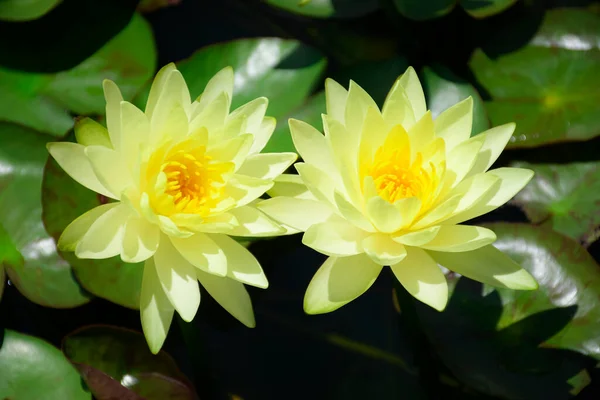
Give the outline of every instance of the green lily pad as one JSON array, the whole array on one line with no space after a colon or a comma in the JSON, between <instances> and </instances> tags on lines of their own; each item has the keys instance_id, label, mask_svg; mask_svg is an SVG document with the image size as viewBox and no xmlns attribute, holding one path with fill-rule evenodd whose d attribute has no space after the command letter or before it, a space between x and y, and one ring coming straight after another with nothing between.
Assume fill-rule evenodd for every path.
<instances>
[{"instance_id":1,"label":"green lily pad","mask_svg":"<svg viewBox=\"0 0 600 400\"><path fill-rule=\"evenodd\" d=\"M142 397L131 397L131 399L162 400L181 400L194 399L195 394L186 377L180 371L172 358L162 350L155 357L148 349L144 336L136 332L120 328L108 326L89 326L76 331L66 336L63 341L63 351L68 358L76 364L96 397L108 399L107 394L120 392L124 394L129 393L122 389L127 389Z\"/></svg>"},{"instance_id":2,"label":"green lily pad","mask_svg":"<svg viewBox=\"0 0 600 400\"><path fill-rule=\"evenodd\" d=\"M473 17L478 18L484 18L501 13L516 3L519 0L484 0L486 1L478 0L461 0L460 3L463 8L467 13Z\"/></svg>"},{"instance_id":3,"label":"green lily pad","mask_svg":"<svg viewBox=\"0 0 600 400\"><path fill-rule=\"evenodd\" d=\"M517 127L508 147L532 147L553 142L587 140L600 134L600 115L597 108L600 103L600 92L595 88L600 87L600 48L596 45L600 38L600 16L581 9L555 9L547 12L541 27L527 45L513 52L492 59L480 49L475 51L470 61L470 66L481 85L489 92L491 99L485 104L493 126L516 121ZM504 37L508 32L499 32L498 37Z\"/></svg>"},{"instance_id":4,"label":"green lily pad","mask_svg":"<svg viewBox=\"0 0 600 400\"><path fill-rule=\"evenodd\" d=\"M456 76L446 68L441 66L425 67L422 72L424 90L427 97L427 104L434 118L438 116L441 112L470 96L473 98L473 120L472 135L480 133L490 128L490 126L482 99L478 92L471 84Z\"/></svg>"},{"instance_id":5,"label":"green lily pad","mask_svg":"<svg viewBox=\"0 0 600 400\"><path fill-rule=\"evenodd\" d=\"M12 0L2 0L0 3L0 20L13 21L27 21L36 19L44 15L50 11L63 1L61 0Z\"/></svg>"},{"instance_id":6,"label":"green lily pad","mask_svg":"<svg viewBox=\"0 0 600 400\"><path fill-rule=\"evenodd\" d=\"M29 400L91 400L91 394L85 391L79 374L59 350L41 339L4 329L0 350L0 399Z\"/></svg>"},{"instance_id":7,"label":"green lily pad","mask_svg":"<svg viewBox=\"0 0 600 400\"><path fill-rule=\"evenodd\" d=\"M378 0L266 0L267 4L297 14L310 17L321 18L337 17L354 18L367 14L377 9L379 5Z\"/></svg>"},{"instance_id":8,"label":"green lily pad","mask_svg":"<svg viewBox=\"0 0 600 400\"><path fill-rule=\"evenodd\" d=\"M113 302L134 309L139 309L141 286L143 271L143 263L130 264L122 262L119 257L115 257L107 259L80 259L70 252L60 252L61 256L71 265L80 284L89 292ZM87 211L106 202L106 198L80 185L64 172L56 162L50 158L46 164L42 188L43 218L46 228L52 237L57 240L68 224Z\"/></svg>"},{"instance_id":9,"label":"green lily pad","mask_svg":"<svg viewBox=\"0 0 600 400\"><path fill-rule=\"evenodd\" d=\"M117 82L126 100L130 100L153 74L156 68L156 51L150 26L141 16L135 15L127 27L93 55L72 69L55 74L37 74L5 69L0 69L0 120L15 122L55 136L64 136L73 126L73 119L70 113L81 114L104 114L105 104L102 88L102 80L106 78Z\"/></svg>"},{"instance_id":10,"label":"green lily pad","mask_svg":"<svg viewBox=\"0 0 600 400\"><path fill-rule=\"evenodd\" d=\"M313 50L294 40L286 40L274 38L263 38L259 39L245 39L209 46L200 50L189 58L176 64L185 78L191 93L194 98L200 95L210 78L225 66L232 66L235 73L235 79L232 109L262 96L269 98L267 115L279 119L284 117L304 103L315 85L320 84L320 79L327 61ZM140 108L144 109L149 87L134 101ZM284 134L285 139L274 136L271 140L290 144L289 132L279 131L278 134Z\"/></svg>"},{"instance_id":11,"label":"green lily pad","mask_svg":"<svg viewBox=\"0 0 600 400\"><path fill-rule=\"evenodd\" d=\"M6 279L5 264L10 265L22 263L22 259L20 254L13 244L11 239L7 232L0 225L0 301L2 298L2 296ZM0 178L0 182L3 180ZM0 186L0 192L2 189Z\"/></svg>"},{"instance_id":12,"label":"green lily pad","mask_svg":"<svg viewBox=\"0 0 600 400\"><path fill-rule=\"evenodd\" d=\"M451 273L447 274L454 292L443 314L417 303L419 318L435 351L458 380L481 392L504 399L542 398L547 399L567 399L587 385L587 368L591 368L600 358L600 342L597 332L597 321L600 316L600 309L597 300L600 295L600 269L594 260L576 241L551 230L526 224L495 223L486 225L498 235L495 245L528 270L538 281L540 288L535 291L521 291L493 288Z\"/></svg>"},{"instance_id":13,"label":"green lily pad","mask_svg":"<svg viewBox=\"0 0 600 400\"><path fill-rule=\"evenodd\" d=\"M0 123L0 162L2 166L2 179L6 181L4 187L0 192L0 223L11 243L4 238L2 246L14 246L21 256L17 257L13 251L4 264L7 275L23 295L33 302L49 307L64 308L79 306L87 302L89 297L74 279L70 265L58 255L54 239L45 230L42 219L41 189L44 164L48 156L45 145L46 137L28 129L14 124Z\"/></svg>"},{"instance_id":14,"label":"green lily pad","mask_svg":"<svg viewBox=\"0 0 600 400\"><path fill-rule=\"evenodd\" d=\"M498 239L494 244L530 272L538 282L541 288L536 291L516 291L504 289L497 289L503 304L503 311L497 326L503 328L534 314L556 308L577 307L572 319L560 332L544 341L543 345L547 347L573 350L600 360L600 338L597 333L597 322L600 318L600 305L597 300L600 295L600 268L588 252L576 241L559 233L540 227L524 224L495 223L486 225L497 234Z\"/></svg>"},{"instance_id":15,"label":"green lily pad","mask_svg":"<svg viewBox=\"0 0 600 400\"><path fill-rule=\"evenodd\" d=\"M517 167L532 169L535 173L531 182L515 196L512 202L523 209L530 221L550 227L556 231L585 243L595 240L597 230L600 225L600 211L598 207L600 199L600 163L594 162L563 164L533 164L522 162L512 164Z\"/></svg>"}]
</instances>

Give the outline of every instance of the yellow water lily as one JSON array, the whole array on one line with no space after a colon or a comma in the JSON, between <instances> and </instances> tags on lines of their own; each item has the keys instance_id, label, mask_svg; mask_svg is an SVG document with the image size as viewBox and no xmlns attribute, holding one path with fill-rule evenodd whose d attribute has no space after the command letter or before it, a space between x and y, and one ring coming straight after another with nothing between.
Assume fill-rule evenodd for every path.
<instances>
[{"instance_id":1,"label":"yellow water lily","mask_svg":"<svg viewBox=\"0 0 600 400\"><path fill-rule=\"evenodd\" d=\"M232 68L221 69L209 82L200 97L192 103L185 79L172 63L159 70L150 91L145 112L123 99L116 83L104 80L107 129L90 119L79 120L75 130L78 143L49 143L48 150L61 167L77 182L113 201L90 210L71 223L61 235L57 246L64 251L74 251L77 257L99 259L120 256L123 261L133 263L145 261L140 303L142 326L150 348L155 354L162 347L175 310L186 321L193 320L200 303L199 281L209 294L236 318L249 327L256 325L251 304L244 283L266 289L268 282L254 255L228 235L253 237L279 235L285 231L253 206L256 199L272 187L274 179L297 159L294 153L259 154L274 130L276 120L265 116L268 100L261 97L230 112L234 78Z\"/></svg>"},{"instance_id":2,"label":"yellow water lily","mask_svg":"<svg viewBox=\"0 0 600 400\"><path fill-rule=\"evenodd\" d=\"M487 228L459 224L491 211L505 203L527 184L534 174L530 170L515 168L489 169L504 148L515 128L514 123L498 126L471 138L473 101L469 98L447 109L434 119L426 107L424 93L415 71L410 67L394 84L381 110L360 86L351 81L348 90L329 78L325 84L327 114L323 115L324 134L305 122L292 119L289 123L295 146L304 162L294 164L300 175L282 175L269 194L274 197L262 202L257 206L268 215L296 231L304 232L302 243L329 257L316 273L309 285L304 300L305 312L313 314L330 312L357 298L371 286L384 266L390 266L397 279L414 297L438 310L444 310L448 297L447 281L439 265L481 282L516 289L535 289L537 284L530 274L492 245L497 236Z\"/></svg>"}]
</instances>

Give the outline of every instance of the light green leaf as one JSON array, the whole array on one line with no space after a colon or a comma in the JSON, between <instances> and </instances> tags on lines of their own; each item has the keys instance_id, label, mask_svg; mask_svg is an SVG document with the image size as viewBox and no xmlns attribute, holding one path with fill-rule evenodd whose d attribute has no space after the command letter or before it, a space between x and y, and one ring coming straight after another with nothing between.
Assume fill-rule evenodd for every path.
<instances>
[{"instance_id":1,"label":"light green leaf","mask_svg":"<svg viewBox=\"0 0 600 400\"><path fill-rule=\"evenodd\" d=\"M515 51L492 58L480 49L476 50L470 61L470 66L477 79L492 98L485 105L493 126L516 121L517 128L508 147L531 147L559 141L587 140L600 134L600 114L597 109L600 102L600 91L594 89L600 86L600 48L596 45L600 39L600 16L584 10L569 8L548 11L541 27L527 45ZM514 28L510 25L505 32L498 32L496 36L504 39ZM490 52L495 48L490 44L485 51Z\"/></svg>"},{"instance_id":2,"label":"light green leaf","mask_svg":"<svg viewBox=\"0 0 600 400\"><path fill-rule=\"evenodd\" d=\"M4 330L0 334L2 338L0 350L0 398L4 399L27 400L91 400L91 394L85 391L78 372L69 362L58 349L40 339L9 330Z\"/></svg>"},{"instance_id":3,"label":"light green leaf","mask_svg":"<svg viewBox=\"0 0 600 400\"><path fill-rule=\"evenodd\" d=\"M55 7L63 1L61 0L0 0L0 20L13 21L27 21L36 19L44 15L49 12Z\"/></svg>"},{"instance_id":4,"label":"light green leaf","mask_svg":"<svg viewBox=\"0 0 600 400\"><path fill-rule=\"evenodd\" d=\"M64 136L73 126L73 119L71 113L80 114L104 114L105 103L102 88L102 79L110 79L117 82L126 100L130 100L152 75L156 68L156 51L150 26L141 16L135 14L128 26L93 55L72 69L55 74L39 74L16 71L0 68L0 120L15 122L55 136Z\"/></svg>"},{"instance_id":5,"label":"light green leaf","mask_svg":"<svg viewBox=\"0 0 600 400\"><path fill-rule=\"evenodd\" d=\"M0 179L3 187L0 191L0 224L6 232L2 245L8 247L10 256L5 265L7 275L21 293L33 302L50 307L63 308L74 307L85 303L90 299L74 279L70 266L57 253L55 242L45 229L42 219L42 207L41 190L44 165L48 157L45 145L46 137L28 129L12 124L0 123ZM13 245L22 257L17 257L9 247Z\"/></svg>"}]
</instances>

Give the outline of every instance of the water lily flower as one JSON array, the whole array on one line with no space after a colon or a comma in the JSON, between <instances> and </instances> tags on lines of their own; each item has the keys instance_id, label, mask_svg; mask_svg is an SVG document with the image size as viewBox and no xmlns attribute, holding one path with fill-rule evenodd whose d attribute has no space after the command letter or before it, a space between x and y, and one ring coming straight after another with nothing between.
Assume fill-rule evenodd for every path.
<instances>
[{"instance_id":1,"label":"water lily flower","mask_svg":"<svg viewBox=\"0 0 600 400\"><path fill-rule=\"evenodd\" d=\"M274 130L276 120L265 116L268 100L261 97L230 112L234 78L232 68L221 69L209 82L200 97L192 102L185 80L173 63L159 71L152 85L144 112L123 99L115 83L106 79L103 84L106 101L106 128L88 118L78 121L75 132L78 143L61 142L48 144L48 150L61 167L75 180L86 187L113 200L89 211L72 222L63 232L58 242L60 250L74 251L78 258L100 259L118 256L125 262L134 263L145 261L140 303L142 326L150 348L155 354L162 347L175 310L186 321L193 320L200 303L199 281L209 294L243 324L253 328L255 323L251 302L244 284L266 288L268 283L259 263L249 251L230 236L258 237L278 235L286 231L254 207L254 201L273 185L273 180L296 160L295 153L259 154Z\"/></svg>"},{"instance_id":2,"label":"water lily flower","mask_svg":"<svg viewBox=\"0 0 600 400\"><path fill-rule=\"evenodd\" d=\"M434 121L431 111L427 111L423 90L414 69L410 68L394 83L381 110L360 86L351 81L348 90L329 78L325 83L327 114L323 115L324 135L309 124L291 118L289 124L295 146L304 162L294 164L300 175L282 175L269 194L274 197L259 203L258 208L283 224L303 234L303 244L329 257L315 274L307 289L304 300L305 311L310 314L330 312L357 298L371 286L384 266L389 266L399 281L414 297L438 310L444 310L448 297L447 281L439 265L468 277L491 285L519 289L535 289L537 284L530 274L491 244L497 238L491 230L461 223L495 209L508 201L532 179L533 171L516 168L489 169L504 148L515 128L514 124L501 125L471 138L473 102L468 98L444 111Z\"/></svg>"}]
</instances>

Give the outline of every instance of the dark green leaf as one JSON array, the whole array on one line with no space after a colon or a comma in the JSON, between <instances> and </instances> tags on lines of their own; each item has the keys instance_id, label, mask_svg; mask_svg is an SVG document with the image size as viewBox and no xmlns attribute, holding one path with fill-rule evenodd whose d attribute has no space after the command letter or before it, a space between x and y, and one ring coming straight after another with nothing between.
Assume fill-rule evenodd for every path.
<instances>
[{"instance_id":1,"label":"dark green leaf","mask_svg":"<svg viewBox=\"0 0 600 400\"><path fill-rule=\"evenodd\" d=\"M323 72L326 62L321 56L297 41L270 38L246 39L210 46L200 50L188 59L177 63L178 68L185 78L193 98L200 95L208 81L217 72L227 66L233 66L236 78L235 82L232 109L262 96L269 98L267 115L279 119L284 117L304 103ZM272 141L289 144L289 133L279 130L279 134L285 134L285 139L273 136ZM135 101L143 110L149 88ZM283 149L270 146L271 151Z\"/></svg>"},{"instance_id":2,"label":"dark green leaf","mask_svg":"<svg viewBox=\"0 0 600 400\"><path fill-rule=\"evenodd\" d=\"M62 257L69 262L75 272L78 280L89 292L118 304L138 310L143 270L143 263L130 264L122 262L119 257L115 257L107 259L80 259L70 252L61 253ZM87 211L107 201L107 199L84 187L75 181L63 171L53 159L49 159L46 165L44 176L42 192L42 201L44 210L43 217L45 225L49 233L57 240L68 224Z\"/></svg>"},{"instance_id":3,"label":"dark green leaf","mask_svg":"<svg viewBox=\"0 0 600 400\"><path fill-rule=\"evenodd\" d=\"M0 69L0 120L16 122L55 136L64 136L73 125L73 120L70 113L81 114L104 114L105 104L102 87L103 78L114 80L119 86L126 100L131 100L137 92L156 70L156 52L150 26L141 16L135 15L130 24L119 34L93 55L72 69L55 74L39 74Z\"/></svg>"},{"instance_id":4,"label":"dark green leaf","mask_svg":"<svg viewBox=\"0 0 600 400\"><path fill-rule=\"evenodd\" d=\"M592 241L600 224L600 163L595 162L564 164L531 164L519 161L511 166L532 169L535 173L533 179L526 187L515 196L512 202L522 207L529 219L536 224L543 223L558 232L575 239L585 242Z\"/></svg>"},{"instance_id":5,"label":"dark green leaf","mask_svg":"<svg viewBox=\"0 0 600 400\"><path fill-rule=\"evenodd\" d=\"M15 247L10 237L6 231L0 226L0 300L1 300L3 292L6 279L6 274L4 265L16 265L22 262L21 255Z\"/></svg>"},{"instance_id":6,"label":"dark green leaf","mask_svg":"<svg viewBox=\"0 0 600 400\"><path fill-rule=\"evenodd\" d=\"M0 21L0 57L0 65L10 69L39 73L54 73L71 69L91 56L126 27L135 11L138 0L70 0L62 2L48 13L35 20L18 22ZM22 3L31 3L31 0L16 0Z\"/></svg>"},{"instance_id":7,"label":"dark green leaf","mask_svg":"<svg viewBox=\"0 0 600 400\"><path fill-rule=\"evenodd\" d=\"M438 18L447 14L454 8L457 0L431 0L427 1L417 0L393 0L394 3L399 12L406 17L416 20L426 20L436 18Z\"/></svg>"},{"instance_id":8,"label":"dark green leaf","mask_svg":"<svg viewBox=\"0 0 600 400\"><path fill-rule=\"evenodd\" d=\"M361 86L375 101L381 108L388 93L399 76L405 72L408 66L407 60L403 57L399 56L395 57L378 61L363 62L342 70L334 76L335 80L343 86L347 88L350 80L353 80Z\"/></svg>"},{"instance_id":9,"label":"dark green leaf","mask_svg":"<svg viewBox=\"0 0 600 400\"><path fill-rule=\"evenodd\" d=\"M84 371L89 385L106 396L112 392L123 391L115 383L131 390L147 400L181 400L194 399L194 393L188 384L187 379L179 370L172 358L162 350L155 357L149 350L143 335L139 333L115 327L105 326L90 326L76 331L65 337L63 344L63 350L65 354L71 361L80 364L79 368Z\"/></svg>"},{"instance_id":10,"label":"dark green leaf","mask_svg":"<svg viewBox=\"0 0 600 400\"><path fill-rule=\"evenodd\" d=\"M27 1L19 0L2 0L0 3L0 20L15 21L23 21L32 20L41 17L59 4L63 0L25 0Z\"/></svg>"},{"instance_id":11,"label":"dark green leaf","mask_svg":"<svg viewBox=\"0 0 600 400\"><path fill-rule=\"evenodd\" d=\"M0 223L17 250L21 253L22 257L11 257L10 263L5 263L6 271L9 277L22 294L32 301L45 306L60 308L73 307L86 303L89 298L74 279L71 268L57 253L54 239L46 232L42 219L41 189L44 164L49 156L45 147L46 137L28 129L12 124L0 123L0 162L2 166L2 178L6 183L0 194Z\"/></svg>"},{"instance_id":12,"label":"dark green leaf","mask_svg":"<svg viewBox=\"0 0 600 400\"><path fill-rule=\"evenodd\" d=\"M600 356L596 322L600 316L597 300L600 293L600 270L590 255L575 241L550 230L525 224L498 223L486 225L498 235L495 245L528 270L539 281L540 288L535 291L521 291L493 288L452 273L447 274L454 292L445 311L440 313L424 305L417 304L419 318L435 351L458 380L481 392L504 399L568 399L586 385L586 369L592 367Z\"/></svg>"},{"instance_id":13,"label":"dark green leaf","mask_svg":"<svg viewBox=\"0 0 600 400\"><path fill-rule=\"evenodd\" d=\"M600 35L600 16L580 9L557 9L548 12L540 29L527 45L518 50L492 59L481 50L476 50L469 63L478 80L491 96L491 100L485 104L493 126L515 121L518 127L508 147L530 147L558 141L584 140L600 135L600 114L598 108L600 93L593 88L600 87L600 50L597 45ZM508 35L508 32L499 32L498 36Z\"/></svg>"},{"instance_id":14,"label":"dark green leaf","mask_svg":"<svg viewBox=\"0 0 600 400\"><path fill-rule=\"evenodd\" d=\"M293 13L310 17L322 18L335 17L341 17L352 18L361 16L371 12L377 9L379 5L377 0L266 0L267 3L271 5Z\"/></svg>"},{"instance_id":15,"label":"dark green leaf","mask_svg":"<svg viewBox=\"0 0 600 400\"><path fill-rule=\"evenodd\" d=\"M27 400L91 400L91 394L85 391L80 377L78 373L58 349L40 339L8 330L3 330L0 339L0 399Z\"/></svg>"},{"instance_id":16,"label":"dark green leaf","mask_svg":"<svg viewBox=\"0 0 600 400\"><path fill-rule=\"evenodd\" d=\"M460 0L460 4L466 11L470 15L476 18L485 18L503 12L517 2L519 0Z\"/></svg>"},{"instance_id":17,"label":"dark green leaf","mask_svg":"<svg viewBox=\"0 0 600 400\"><path fill-rule=\"evenodd\" d=\"M444 67L440 66L424 68L422 72L424 89L426 94L428 107L431 111L434 118L443 111L470 96L473 98L474 107L473 110L473 121L472 134L477 134L482 132L490 127L489 123L482 99L478 92L472 85L458 77Z\"/></svg>"},{"instance_id":18,"label":"dark green leaf","mask_svg":"<svg viewBox=\"0 0 600 400\"><path fill-rule=\"evenodd\" d=\"M571 321L559 332L544 341L544 345L548 347L573 350L600 359L600 338L597 333L597 322L600 318L600 305L597 301L600 295L600 267L583 247L574 240L545 228L522 224L497 223L486 225L497 234L498 239L494 244L531 273L541 286L537 291L516 291L504 289L497 289L504 307L498 323L499 328L506 327L515 322L539 312L557 308L573 307L577 310Z\"/></svg>"}]
</instances>

